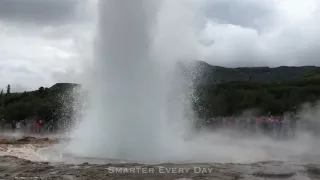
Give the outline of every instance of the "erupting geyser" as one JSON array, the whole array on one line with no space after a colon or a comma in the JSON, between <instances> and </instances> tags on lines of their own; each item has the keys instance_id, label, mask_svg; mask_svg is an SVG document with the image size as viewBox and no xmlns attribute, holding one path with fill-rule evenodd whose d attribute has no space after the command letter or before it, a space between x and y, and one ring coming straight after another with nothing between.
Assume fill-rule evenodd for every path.
<instances>
[{"instance_id":1,"label":"erupting geyser","mask_svg":"<svg viewBox=\"0 0 320 180\"><path fill-rule=\"evenodd\" d=\"M100 0L99 7L98 36L96 40L93 83L90 88L90 99L91 106L84 119L76 129L73 134L75 138L68 147L71 152L78 155L90 156L108 158L115 158L137 160L141 161L154 159L166 154L165 148L168 143L166 128L166 94L164 88L163 80L159 67L155 61L151 52L152 43L152 35L156 11L156 7L153 1L147 0Z\"/></svg>"},{"instance_id":2,"label":"erupting geyser","mask_svg":"<svg viewBox=\"0 0 320 180\"><path fill-rule=\"evenodd\" d=\"M166 43L162 46L158 46L161 42L173 38L170 42L181 40L183 44L184 38L175 38L176 34L172 34L172 30L180 20L179 15L173 21L166 15L175 14L182 1L168 1L161 9L160 16L157 15L157 0L100 0L99 9L98 31L95 48L94 71L91 76L89 102L90 106L82 120L72 133L72 141L66 146L66 152L78 156L113 159L130 160L138 162L202 162L243 162L279 160L299 160L307 154L319 152L319 146L314 147L315 141L307 134L297 136L293 141L275 141L264 136L246 135L236 131L205 131L197 132L195 136L181 137L178 132L189 133L184 123L189 122L183 118L183 111L193 112L184 108L189 105L183 103L188 85L183 83L189 81L176 76L167 76L172 69L172 63L179 58L171 48L176 48L176 44ZM189 22L184 25L178 25L179 32L189 28ZM163 66L163 61L171 61L167 66ZM169 2L177 3L173 8ZM192 16L181 15L184 19ZM177 89L171 87L178 83ZM190 12L187 7L184 12ZM155 34L153 26L157 30ZM164 45L170 44L169 48ZM170 101L166 101L169 96Z\"/></svg>"}]
</instances>

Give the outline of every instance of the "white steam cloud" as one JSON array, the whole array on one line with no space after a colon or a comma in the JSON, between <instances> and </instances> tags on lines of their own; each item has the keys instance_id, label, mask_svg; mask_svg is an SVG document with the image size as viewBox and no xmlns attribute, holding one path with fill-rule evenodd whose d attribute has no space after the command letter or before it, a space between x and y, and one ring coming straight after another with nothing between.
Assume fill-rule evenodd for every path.
<instances>
[{"instance_id":1,"label":"white steam cloud","mask_svg":"<svg viewBox=\"0 0 320 180\"><path fill-rule=\"evenodd\" d=\"M121 158L146 159L159 158L164 161L182 162L247 162L269 160L301 160L308 154L314 155L318 150L317 141L310 133L299 132L294 140L286 141L275 141L262 136L243 137L236 133L236 137L224 132L202 132L184 139L171 132L172 128L176 132L185 130L185 124L164 130L167 120L181 122L182 115L180 114L188 103L182 103L183 97L173 103L176 111L173 115L176 119L167 119L165 112L165 102L161 99L170 90L156 84L154 79L158 72L153 71L154 63L160 60L159 67L170 75L174 63L178 60L192 60L196 59L205 60L213 64L230 66L275 65L279 62L288 65L301 63L301 57L308 57L309 62L315 61L317 51L312 51L308 47L317 48L317 39L313 39L317 28L316 19L316 10L311 10L306 14L288 1L266 3L263 0L259 7L268 11L252 23L248 19L248 15L245 21L235 19L236 14L231 17L220 15L220 19L212 17L206 8L211 6L218 5L229 8L228 3L236 2L237 6L244 5L239 1L208 1L204 0L198 1L191 0L177 1L163 0L158 4L148 1L133 1L128 3L118 0L109 2L102 0L105 4L101 4L100 28L97 51L97 56L94 65L97 75L93 83L93 108L75 133L80 139L74 141L69 147L73 151L79 154L106 158L110 157ZM309 0L300 7L306 10L320 4L315 1ZM141 7L150 3L154 6L145 13L152 16L144 16L141 11ZM182 82L182 86L177 87L178 94L186 92L188 86ZM149 40L146 34L153 33L154 42ZM243 1L250 5L258 5L252 1ZM163 148L173 152L165 155ZM130 19L139 24L128 24ZM152 157L157 151L160 156ZM143 109L150 110L142 114ZM162 140L168 140L167 144ZM247 12L244 10L237 13ZM158 15L154 13L159 10ZM181 83L178 77L177 82ZM111 5L114 9L107 6Z\"/></svg>"}]
</instances>

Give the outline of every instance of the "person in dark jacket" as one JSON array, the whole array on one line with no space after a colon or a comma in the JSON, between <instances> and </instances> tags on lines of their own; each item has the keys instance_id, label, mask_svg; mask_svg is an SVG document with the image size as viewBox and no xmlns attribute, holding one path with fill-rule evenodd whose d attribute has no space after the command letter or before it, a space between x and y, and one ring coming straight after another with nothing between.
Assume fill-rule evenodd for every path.
<instances>
[{"instance_id":1,"label":"person in dark jacket","mask_svg":"<svg viewBox=\"0 0 320 180\"><path fill-rule=\"evenodd\" d=\"M5 119L2 119L1 122L1 131L4 132L5 130L5 126L6 124Z\"/></svg>"},{"instance_id":2,"label":"person in dark jacket","mask_svg":"<svg viewBox=\"0 0 320 180\"><path fill-rule=\"evenodd\" d=\"M13 121L12 121L11 125L12 133L15 133L16 131L17 124L15 120Z\"/></svg>"}]
</instances>

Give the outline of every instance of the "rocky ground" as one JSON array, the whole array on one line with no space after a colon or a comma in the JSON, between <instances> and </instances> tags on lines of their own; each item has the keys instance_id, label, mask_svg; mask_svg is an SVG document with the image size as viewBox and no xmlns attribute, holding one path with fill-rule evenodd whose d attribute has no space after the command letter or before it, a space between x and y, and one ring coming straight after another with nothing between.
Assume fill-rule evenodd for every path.
<instances>
[{"instance_id":1,"label":"rocky ground","mask_svg":"<svg viewBox=\"0 0 320 180\"><path fill-rule=\"evenodd\" d=\"M52 163L40 161L33 161L22 158L27 156L17 156L10 151L14 148L18 149L28 145L37 148L41 148L49 146L59 141L48 138L43 138L21 137L23 138L0 139L0 151L2 156L0 156L0 179L4 179L8 180L12 179L35 180L45 179L56 180L87 180L92 179L96 180L101 179L114 179L161 180L208 180L240 180L244 179L253 180L261 180L270 179L275 180L279 179L284 180L311 180L320 179L320 165L312 164L304 164L285 162L262 162L251 164L171 164L147 165L130 163L122 164L117 163L113 164L92 164L86 163L78 164L56 163ZM19 152L24 153L23 151Z\"/></svg>"}]
</instances>

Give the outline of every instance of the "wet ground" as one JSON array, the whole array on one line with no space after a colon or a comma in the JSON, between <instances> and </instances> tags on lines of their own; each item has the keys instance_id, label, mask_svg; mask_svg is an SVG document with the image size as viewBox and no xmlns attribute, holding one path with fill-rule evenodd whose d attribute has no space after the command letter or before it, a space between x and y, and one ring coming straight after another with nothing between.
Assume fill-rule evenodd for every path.
<instances>
[{"instance_id":1,"label":"wet ground","mask_svg":"<svg viewBox=\"0 0 320 180\"><path fill-rule=\"evenodd\" d=\"M274 161L249 164L168 164L148 165L132 163L122 163L118 161L95 159L88 159L84 158L73 162L70 156L68 161L54 162L47 162L40 152L62 140L57 138L12 137L8 138L0 139L0 179L22 179L26 180L45 179L67 180L110 179L121 179L154 180L158 179L171 180L204 180L208 179L219 180L240 180L244 179L253 180L263 180L267 179L278 180L311 180L320 179L320 165L297 162L278 162ZM85 162L86 160L91 163L96 164L90 164Z\"/></svg>"}]
</instances>

